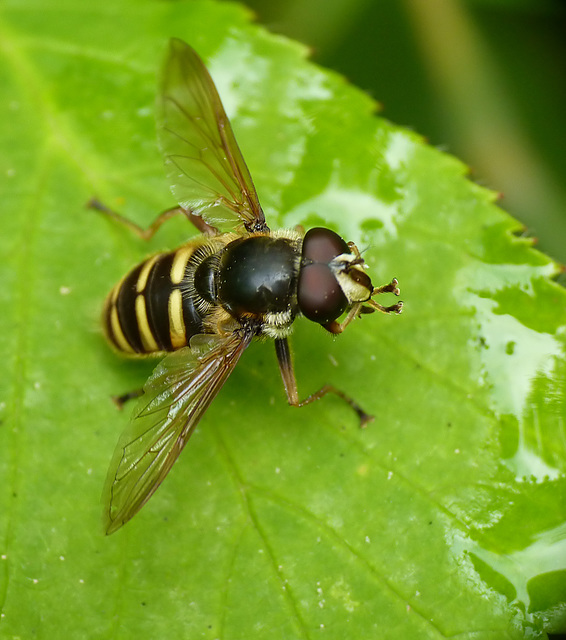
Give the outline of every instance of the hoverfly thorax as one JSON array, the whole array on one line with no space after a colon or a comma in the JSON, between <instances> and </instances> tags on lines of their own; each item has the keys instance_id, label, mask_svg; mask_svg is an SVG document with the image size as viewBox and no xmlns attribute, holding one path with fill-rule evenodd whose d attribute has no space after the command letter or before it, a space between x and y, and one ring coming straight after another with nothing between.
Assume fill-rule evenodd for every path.
<instances>
[{"instance_id":1,"label":"hoverfly thorax","mask_svg":"<svg viewBox=\"0 0 566 640\"><path fill-rule=\"evenodd\" d=\"M296 286L296 277L298 262L297 250L298 240L293 238L275 237L264 235L257 235L236 240L226 248L220 259L218 285L218 297L229 312L236 316L243 313L251 314L282 313L289 310Z\"/></svg>"}]
</instances>

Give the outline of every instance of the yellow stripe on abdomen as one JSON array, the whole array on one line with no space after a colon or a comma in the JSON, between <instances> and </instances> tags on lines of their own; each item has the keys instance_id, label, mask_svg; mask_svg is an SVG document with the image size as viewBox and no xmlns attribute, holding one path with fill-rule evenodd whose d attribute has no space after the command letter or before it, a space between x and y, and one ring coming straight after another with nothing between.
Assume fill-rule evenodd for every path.
<instances>
[{"instance_id":1,"label":"yellow stripe on abdomen","mask_svg":"<svg viewBox=\"0 0 566 640\"><path fill-rule=\"evenodd\" d=\"M185 275L185 270L189 259L195 250L193 246L190 245L182 247L176 251L170 273L171 282L175 285L181 283Z\"/></svg>"},{"instance_id":2,"label":"yellow stripe on abdomen","mask_svg":"<svg viewBox=\"0 0 566 640\"><path fill-rule=\"evenodd\" d=\"M180 289L173 289L169 297L168 304L168 309L171 344L176 349L185 346L187 342L186 337L185 323L184 323L182 303L182 294Z\"/></svg>"},{"instance_id":3,"label":"yellow stripe on abdomen","mask_svg":"<svg viewBox=\"0 0 566 640\"><path fill-rule=\"evenodd\" d=\"M143 292L146 286L148 277L151 270L156 261L158 260L161 254L158 254L146 260L141 271L140 271L136 285L136 291L139 293Z\"/></svg>"},{"instance_id":4,"label":"yellow stripe on abdomen","mask_svg":"<svg viewBox=\"0 0 566 640\"><path fill-rule=\"evenodd\" d=\"M156 341L149 325L147 314L145 298L143 294L138 294L135 301L135 312L141 341L145 351L148 352L160 351L160 348Z\"/></svg>"},{"instance_id":5,"label":"yellow stripe on abdomen","mask_svg":"<svg viewBox=\"0 0 566 640\"><path fill-rule=\"evenodd\" d=\"M118 315L117 307L112 303L109 316L110 322L109 330L111 338L115 345L121 350L127 353L136 353L126 338L123 332Z\"/></svg>"}]
</instances>

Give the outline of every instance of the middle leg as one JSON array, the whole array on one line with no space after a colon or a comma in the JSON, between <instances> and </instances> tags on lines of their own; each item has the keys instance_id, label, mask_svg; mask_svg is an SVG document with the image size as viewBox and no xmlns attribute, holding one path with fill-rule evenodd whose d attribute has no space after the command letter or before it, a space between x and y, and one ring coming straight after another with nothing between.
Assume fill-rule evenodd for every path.
<instances>
[{"instance_id":1,"label":"middle leg","mask_svg":"<svg viewBox=\"0 0 566 640\"><path fill-rule=\"evenodd\" d=\"M277 357L284 386L289 404L296 407L302 407L322 398L329 393L335 394L348 404L356 413L360 421L360 427L363 428L374 419L374 416L368 414L350 397L340 390L331 385L326 385L303 400L299 400L297 384L295 376L288 342L287 338L275 339L275 345Z\"/></svg>"}]
</instances>

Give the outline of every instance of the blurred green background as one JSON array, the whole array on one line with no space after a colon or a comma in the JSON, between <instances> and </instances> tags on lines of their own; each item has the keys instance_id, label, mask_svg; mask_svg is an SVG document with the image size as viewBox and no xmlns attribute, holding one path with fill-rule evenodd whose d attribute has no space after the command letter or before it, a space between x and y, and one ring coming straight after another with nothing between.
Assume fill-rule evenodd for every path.
<instances>
[{"instance_id":1,"label":"blurred green background","mask_svg":"<svg viewBox=\"0 0 566 640\"><path fill-rule=\"evenodd\" d=\"M284 0L245 0L245 4L256 13L258 21L274 32L291 37L311 46L314 61L339 72L381 102L383 115L396 123L408 127L425 136L430 143L457 156L469 165L472 179L502 194L501 205L525 225L525 233L538 238L538 247L561 263L566 263L566 3L558 0Z\"/></svg>"}]
</instances>

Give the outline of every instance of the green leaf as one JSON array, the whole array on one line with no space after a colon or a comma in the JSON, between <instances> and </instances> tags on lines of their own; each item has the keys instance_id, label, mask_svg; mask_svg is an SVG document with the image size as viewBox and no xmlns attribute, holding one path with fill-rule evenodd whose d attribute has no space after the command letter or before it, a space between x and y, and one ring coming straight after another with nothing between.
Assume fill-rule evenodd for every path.
<instances>
[{"instance_id":1,"label":"green leaf","mask_svg":"<svg viewBox=\"0 0 566 640\"><path fill-rule=\"evenodd\" d=\"M493 194L467 180L463 164L427 145L417 136L373 115L373 102L339 77L307 62L305 48L262 31L238 5L209 2L24 2L14 0L0 9L0 173L2 177L0 346L4 370L0 383L0 638L110 638L366 638L544 638L547 631L566 631L565 329L566 295L552 280L558 268L520 236L521 226L495 206ZM255 344L248 350L162 487L132 522L108 539L101 533L99 497L113 448L129 417L114 408L109 395L140 387L156 363L120 359L106 346L97 321L105 294L128 269L150 252L177 246L194 231L181 221L172 222L147 245L83 206L94 195L142 225L173 204L155 142L153 111L157 71L169 36L187 39L207 61L251 172L271 228L325 224L362 247L376 283L398 277L406 306L402 317L366 316L334 341L309 322L299 319L293 341L298 381L303 397L328 381L344 389L378 417L366 430L358 429L354 414L337 399L328 398L300 410L287 407L271 344Z\"/></svg>"}]
</instances>

